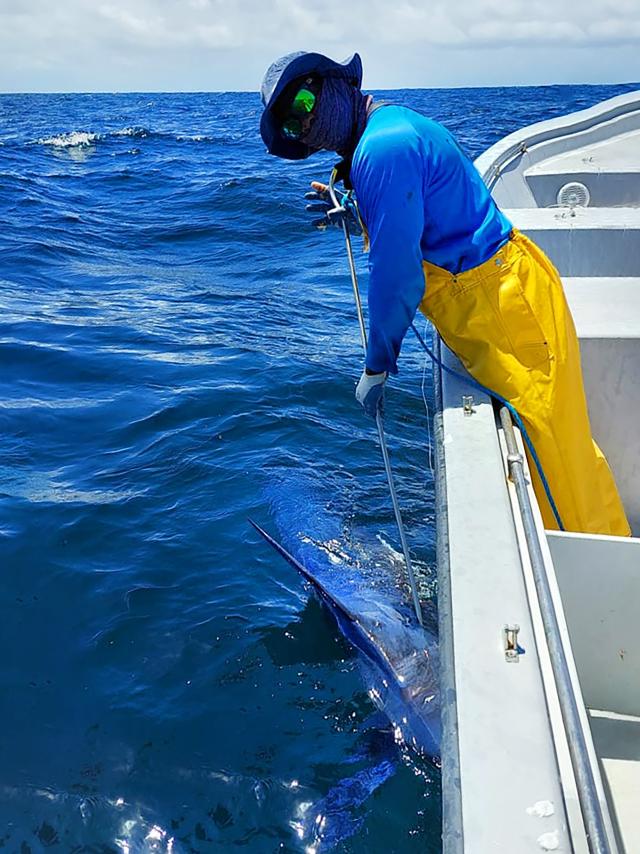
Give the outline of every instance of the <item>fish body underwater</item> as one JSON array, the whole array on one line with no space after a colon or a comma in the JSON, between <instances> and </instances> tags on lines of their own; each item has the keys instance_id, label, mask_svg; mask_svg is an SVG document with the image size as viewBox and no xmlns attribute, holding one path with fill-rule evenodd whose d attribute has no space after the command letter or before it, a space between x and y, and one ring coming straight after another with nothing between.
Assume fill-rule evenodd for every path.
<instances>
[{"instance_id":1,"label":"fish body underwater","mask_svg":"<svg viewBox=\"0 0 640 854\"><path fill-rule=\"evenodd\" d=\"M440 709L438 689L437 639L421 626L404 601L393 602L389 592L395 589L390 583L386 591L357 586L354 571L341 571L339 558L331 572L314 572L313 562L308 560L303 564L257 524L250 520L256 531L311 584L336 621L344 637L359 654L359 664L370 696L378 708L385 713L394 729L396 740L409 745L423 756L431 760L438 760L440 744Z\"/></svg>"},{"instance_id":2,"label":"fish body underwater","mask_svg":"<svg viewBox=\"0 0 640 854\"><path fill-rule=\"evenodd\" d=\"M367 692L378 711L363 724L363 749L349 761L366 766L335 784L322 799L311 804L294 828L305 854L331 850L356 833L363 823L360 807L395 773L402 757L409 758L411 750L432 764L439 765L440 731L439 663L435 620L425 619L425 627L417 623L402 559L381 537L372 542L370 536L353 529L348 508L340 508L339 493L323 501L327 485L288 471L272 477L264 493L283 544L250 519L254 528L309 584L335 620L340 632L356 653L356 660Z\"/></svg>"}]
</instances>

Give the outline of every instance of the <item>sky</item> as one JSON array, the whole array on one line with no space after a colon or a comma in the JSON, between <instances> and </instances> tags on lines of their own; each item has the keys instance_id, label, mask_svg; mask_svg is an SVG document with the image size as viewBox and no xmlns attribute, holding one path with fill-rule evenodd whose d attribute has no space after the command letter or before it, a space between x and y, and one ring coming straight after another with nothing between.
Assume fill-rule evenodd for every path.
<instances>
[{"instance_id":1,"label":"sky","mask_svg":"<svg viewBox=\"0 0 640 854\"><path fill-rule=\"evenodd\" d=\"M257 90L266 67L277 57L295 50L315 50L341 60L358 50L364 60L364 89L386 88L640 82L640 0L414 0L189 0L0 0L0 92L185 91Z\"/></svg>"}]
</instances>

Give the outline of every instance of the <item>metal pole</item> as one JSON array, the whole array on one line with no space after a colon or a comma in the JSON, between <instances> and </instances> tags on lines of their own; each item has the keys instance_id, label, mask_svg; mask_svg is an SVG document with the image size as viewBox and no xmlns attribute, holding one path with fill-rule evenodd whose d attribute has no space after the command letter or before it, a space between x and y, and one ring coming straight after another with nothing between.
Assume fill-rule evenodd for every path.
<instances>
[{"instance_id":1,"label":"metal pole","mask_svg":"<svg viewBox=\"0 0 640 854\"><path fill-rule=\"evenodd\" d=\"M386 442L382 414L379 406L376 415L376 423L390 494L411 590L414 608L419 624L423 627L423 620L416 582L401 514L398 502L390 459ZM362 346L366 358L367 346L367 334L350 236L347 220L343 216L342 221L353 290L357 311ZM336 172L334 168L329 184L329 192L336 211L343 209L337 199L334 187Z\"/></svg>"},{"instance_id":2,"label":"metal pole","mask_svg":"<svg viewBox=\"0 0 640 854\"><path fill-rule=\"evenodd\" d=\"M538 599L563 721L589 847L590 854L611 854L605 823L592 768L565 652L533 514L524 471L523 458L517 446L513 424L508 408L504 405L499 412L507 446L507 459L510 477L515 486Z\"/></svg>"}]
</instances>

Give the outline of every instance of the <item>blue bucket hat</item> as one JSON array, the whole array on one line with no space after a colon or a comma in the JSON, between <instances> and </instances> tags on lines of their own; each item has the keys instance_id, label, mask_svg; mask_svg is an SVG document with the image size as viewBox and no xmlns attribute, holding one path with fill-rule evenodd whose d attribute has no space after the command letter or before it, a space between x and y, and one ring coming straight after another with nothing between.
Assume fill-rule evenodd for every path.
<instances>
[{"instance_id":1,"label":"blue bucket hat","mask_svg":"<svg viewBox=\"0 0 640 854\"><path fill-rule=\"evenodd\" d=\"M281 132L281 123L274 113L277 101L291 83L298 79L313 75L346 79L359 89L362 81L362 63L359 54L355 53L341 64L319 53L300 51L283 56L275 61L268 69L264 77L261 88L261 96L264 107L260 125L260 132L269 152L273 155L292 160L304 159L312 153L313 149L298 140L286 139Z\"/></svg>"}]
</instances>

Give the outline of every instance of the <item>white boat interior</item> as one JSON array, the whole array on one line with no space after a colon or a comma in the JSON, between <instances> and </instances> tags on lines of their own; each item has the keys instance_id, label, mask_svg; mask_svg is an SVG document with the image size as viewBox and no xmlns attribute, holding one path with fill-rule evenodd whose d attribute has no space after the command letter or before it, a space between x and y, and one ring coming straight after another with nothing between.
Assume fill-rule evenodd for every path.
<instances>
[{"instance_id":1,"label":"white boat interior","mask_svg":"<svg viewBox=\"0 0 640 854\"><path fill-rule=\"evenodd\" d=\"M612 467L635 537L625 538L545 531L531 486L526 487L532 522L527 522L526 501L513 474L509 433L492 401L460 377L436 370L439 410L436 417L439 587L443 714L443 840L445 854L502 852L640 852L640 633L637 628L640 599L640 92L633 92L580 112L525 128L495 144L475 164L509 219L544 249L560 272L578 332L592 432ZM463 375L465 369L440 341L442 363ZM523 454L521 438L515 430L515 441Z\"/></svg>"}]
</instances>

